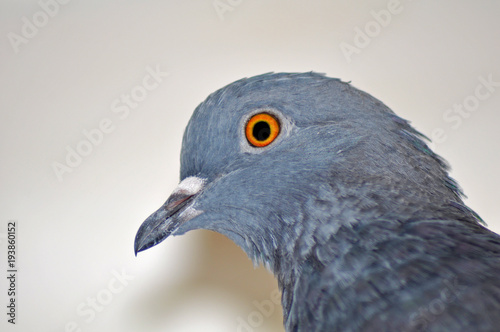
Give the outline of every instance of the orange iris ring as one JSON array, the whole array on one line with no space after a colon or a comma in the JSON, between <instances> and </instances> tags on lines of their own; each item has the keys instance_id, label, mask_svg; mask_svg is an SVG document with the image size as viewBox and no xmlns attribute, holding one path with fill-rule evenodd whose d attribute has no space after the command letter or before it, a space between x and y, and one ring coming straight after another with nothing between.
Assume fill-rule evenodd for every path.
<instances>
[{"instance_id":1,"label":"orange iris ring","mask_svg":"<svg viewBox=\"0 0 500 332\"><path fill-rule=\"evenodd\" d=\"M255 115L254 115L248 120L245 131L246 137L250 144L256 147L264 147L268 145L274 141L278 135L280 131L280 125L278 121L277 121L275 117L268 113L260 113ZM264 140L258 140L253 134L253 132L255 125L260 122L265 122L269 126L270 130L270 135Z\"/></svg>"}]
</instances>

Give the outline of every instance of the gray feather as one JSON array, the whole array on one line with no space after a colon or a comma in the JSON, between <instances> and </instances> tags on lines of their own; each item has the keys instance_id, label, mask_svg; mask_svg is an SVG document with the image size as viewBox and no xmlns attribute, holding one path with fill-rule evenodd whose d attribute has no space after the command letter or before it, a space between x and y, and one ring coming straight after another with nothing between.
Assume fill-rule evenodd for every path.
<instances>
[{"instance_id":1,"label":"gray feather","mask_svg":"<svg viewBox=\"0 0 500 332\"><path fill-rule=\"evenodd\" d=\"M315 73L293 74L271 73L237 81L215 92L197 107L184 133L181 157L181 180L191 177L204 179L205 186L191 198L189 208L197 212L196 216L178 221L174 214L162 227L175 236L199 228L214 230L231 238L256 262L262 262L271 267L282 290L285 327L288 331L495 331L500 324L500 237L482 226L480 218L463 203L461 188L449 177L447 164L428 147L423 136L378 100L344 82ZM247 146L243 128L248 115L266 109L278 114L283 129L275 142L263 149ZM148 247L140 230L135 250Z\"/></svg>"}]
</instances>

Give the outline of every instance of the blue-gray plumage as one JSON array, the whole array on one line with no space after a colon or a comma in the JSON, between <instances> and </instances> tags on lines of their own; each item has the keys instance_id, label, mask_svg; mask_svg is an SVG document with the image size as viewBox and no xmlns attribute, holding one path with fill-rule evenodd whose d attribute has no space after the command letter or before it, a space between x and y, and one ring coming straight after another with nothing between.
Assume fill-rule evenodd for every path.
<instances>
[{"instance_id":1,"label":"blue-gray plumage","mask_svg":"<svg viewBox=\"0 0 500 332\"><path fill-rule=\"evenodd\" d=\"M135 240L135 253L155 245L171 234L178 235L194 229L208 229L224 234L235 242L256 262L263 262L275 273L281 289L286 331L500 331L500 237L483 227L478 216L463 203L459 187L448 175L446 163L425 144L422 135L378 100L344 82L315 73L271 73L237 81L213 93L195 111L184 133L181 157L181 183L163 206L146 220L139 230Z\"/></svg>"}]
</instances>

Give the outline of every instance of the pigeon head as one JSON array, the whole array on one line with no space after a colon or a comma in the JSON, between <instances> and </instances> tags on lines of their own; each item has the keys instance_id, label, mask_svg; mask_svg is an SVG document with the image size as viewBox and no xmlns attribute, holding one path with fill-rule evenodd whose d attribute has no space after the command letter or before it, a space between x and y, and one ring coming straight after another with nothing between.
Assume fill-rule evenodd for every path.
<instances>
[{"instance_id":1,"label":"pigeon head","mask_svg":"<svg viewBox=\"0 0 500 332\"><path fill-rule=\"evenodd\" d=\"M315 73L292 74L288 73L271 73L237 81L211 94L194 112L184 133L181 156L181 182L164 204L145 221L138 231L135 241L135 253L153 247L170 235L179 235L194 229L205 229L222 233L234 241L256 262L262 262L275 271L292 268L307 258L314 245L328 242L340 229L380 219L396 217L400 221L448 216L470 219L471 212L463 206L457 186L448 176L445 163L427 147L419 133L378 100L344 82Z\"/></svg>"}]
</instances>

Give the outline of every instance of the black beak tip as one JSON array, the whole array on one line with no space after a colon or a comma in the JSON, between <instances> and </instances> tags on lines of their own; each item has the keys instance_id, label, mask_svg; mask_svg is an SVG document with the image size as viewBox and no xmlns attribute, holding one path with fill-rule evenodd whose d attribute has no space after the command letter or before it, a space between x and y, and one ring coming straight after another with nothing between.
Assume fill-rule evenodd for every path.
<instances>
[{"instance_id":1,"label":"black beak tip","mask_svg":"<svg viewBox=\"0 0 500 332\"><path fill-rule=\"evenodd\" d=\"M151 246L147 246L147 237L144 231L144 228L142 224L136 235L134 243L134 253L136 257L138 253L150 247Z\"/></svg>"},{"instance_id":2,"label":"black beak tip","mask_svg":"<svg viewBox=\"0 0 500 332\"><path fill-rule=\"evenodd\" d=\"M138 244L137 237L136 238L134 244L134 253L137 258L138 251L139 252L141 251Z\"/></svg>"},{"instance_id":3,"label":"black beak tip","mask_svg":"<svg viewBox=\"0 0 500 332\"><path fill-rule=\"evenodd\" d=\"M151 247L152 247L152 245L148 245L142 246L137 245L137 241L134 247L134 251L136 258L138 253L147 249Z\"/></svg>"},{"instance_id":4,"label":"black beak tip","mask_svg":"<svg viewBox=\"0 0 500 332\"><path fill-rule=\"evenodd\" d=\"M139 251L136 243L134 246L134 254L136 258L137 256L137 254Z\"/></svg>"},{"instance_id":5,"label":"black beak tip","mask_svg":"<svg viewBox=\"0 0 500 332\"><path fill-rule=\"evenodd\" d=\"M147 237L144 237L142 232L139 230L136 236L134 244L134 253L136 257L138 253L147 249L153 246L155 244L148 243L151 241L147 241Z\"/></svg>"},{"instance_id":6,"label":"black beak tip","mask_svg":"<svg viewBox=\"0 0 500 332\"><path fill-rule=\"evenodd\" d=\"M166 239L169 233L165 234L164 232L160 232L155 234L151 234L150 232L145 231L145 227L141 227L136 236L134 244L134 251L136 258L138 253L146 250L152 247L157 245L165 239Z\"/></svg>"}]
</instances>

